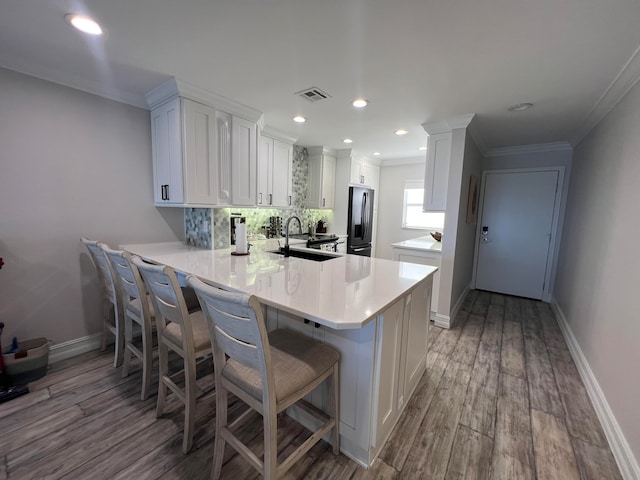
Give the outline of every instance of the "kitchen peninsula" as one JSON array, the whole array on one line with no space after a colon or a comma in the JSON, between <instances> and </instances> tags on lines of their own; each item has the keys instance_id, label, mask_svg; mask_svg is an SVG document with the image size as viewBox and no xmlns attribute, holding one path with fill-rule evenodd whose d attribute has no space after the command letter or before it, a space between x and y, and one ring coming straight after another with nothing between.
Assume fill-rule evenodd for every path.
<instances>
[{"instance_id":1,"label":"kitchen peninsula","mask_svg":"<svg viewBox=\"0 0 640 480\"><path fill-rule=\"evenodd\" d=\"M269 240L256 243L248 256L232 256L230 249L206 250L175 243L123 245L125 249L147 260L171 266L181 275L192 274L217 287L256 295L263 305L268 329L292 328L333 346L341 352L340 371L340 433L341 451L365 467L370 466L377 456L426 368L426 352L429 308L435 267L350 255L338 255L330 260L321 262L291 257L286 258L270 251L277 249L277 243ZM327 406L327 393L323 386L311 394L311 401L321 409ZM310 427L313 421L301 410L292 410L288 413Z\"/></svg>"}]
</instances>

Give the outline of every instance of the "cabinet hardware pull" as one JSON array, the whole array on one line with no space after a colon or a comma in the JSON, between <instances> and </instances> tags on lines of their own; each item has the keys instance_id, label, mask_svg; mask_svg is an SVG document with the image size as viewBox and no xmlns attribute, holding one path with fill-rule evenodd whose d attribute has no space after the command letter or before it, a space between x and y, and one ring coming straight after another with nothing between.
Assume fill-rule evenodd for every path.
<instances>
[{"instance_id":1,"label":"cabinet hardware pull","mask_svg":"<svg viewBox=\"0 0 640 480\"><path fill-rule=\"evenodd\" d=\"M325 207L326 201L325 200L327 199L323 198L323 202L322 203L323 207Z\"/></svg>"},{"instance_id":2,"label":"cabinet hardware pull","mask_svg":"<svg viewBox=\"0 0 640 480\"><path fill-rule=\"evenodd\" d=\"M316 321L314 327L316 328L320 328L321 325L317 322Z\"/></svg>"},{"instance_id":3,"label":"cabinet hardware pull","mask_svg":"<svg viewBox=\"0 0 640 480\"><path fill-rule=\"evenodd\" d=\"M273 195L271 192L269 195L269 205L272 205L273 201L272 200Z\"/></svg>"},{"instance_id":4,"label":"cabinet hardware pull","mask_svg":"<svg viewBox=\"0 0 640 480\"><path fill-rule=\"evenodd\" d=\"M308 318L307 320L305 317L304 322L306 324L308 324L310 322Z\"/></svg>"},{"instance_id":5,"label":"cabinet hardware pull","mask_svg":"<svg viewBox=\"0 0 640 480\"><path fill-rule=\"evenodd\" d=\"M259 196L259 202L257 203L262 204L262 195L263 195L261 191L259 194L260 198Z\"/></svg>"},{"instance_id":6,"label":"cabinet hardware pull","mask_svg":"<svg viewBox=\"0 0 640 480\"><path fill-rule=\"evenodd\" d=\"M292 204L292 197L293 196L289 195L289 206L293 205Z\"/></svg>"}]
</instances>

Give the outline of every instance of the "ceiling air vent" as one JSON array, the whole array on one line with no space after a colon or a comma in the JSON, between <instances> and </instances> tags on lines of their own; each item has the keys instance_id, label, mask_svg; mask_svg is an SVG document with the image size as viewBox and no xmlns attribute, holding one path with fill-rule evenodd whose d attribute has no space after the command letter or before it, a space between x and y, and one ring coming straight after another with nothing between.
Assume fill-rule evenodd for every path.
<instances>
[{"instance_id":1,"label":"ceiling air vent","mask_svg":"<svg viewBox=\"0 0 640 480\"><path fill-rule=\"evenodd\" d=\"M329 94L316 87L311 87L295 93L295 95L298 95L303 98L311 102L313 102L329 98L332 98Z\"/></svg>"}]
</instances>

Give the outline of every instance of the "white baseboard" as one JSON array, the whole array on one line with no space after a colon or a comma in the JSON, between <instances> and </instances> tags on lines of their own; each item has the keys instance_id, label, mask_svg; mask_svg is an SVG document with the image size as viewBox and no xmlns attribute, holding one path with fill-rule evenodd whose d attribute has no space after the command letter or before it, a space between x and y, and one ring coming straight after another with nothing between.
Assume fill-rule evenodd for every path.
<instances>
[{"instance_id":1,"label":"white baseboard","mask_svg":"<svg viewBox=\"0 0 640 480\"><path fill-rule=\"evenodd\" d=\"M603 428L614 456L622 475L625 480L640 480L640 467L621 429L591 368L557 301L553 298L551 304L572 356Z\"/></svg>"},{"instance_id":2,"label":"white baseboard","mask_svg":"<svg viewBox=\"0 0 640 480\"><path fill-rule=\"evenodd\" d=\"M62 360L95 350L100 349L101 345L102 335L101 333L96 333L91 335L56 344L55 344L50 347L49 358L49 363L52 364Z\"/></svg>"},{"instance_id":3,"label":"white baseboard","mask_svg":"<svg viewBox=\"0 0 640 480\"><path fill-rule=\"evenodd\" d=\"M432 312L431 318L436 326L443 328L449 329L451 328L450 317L448 316Z\"/></svg>"}]
</instances>

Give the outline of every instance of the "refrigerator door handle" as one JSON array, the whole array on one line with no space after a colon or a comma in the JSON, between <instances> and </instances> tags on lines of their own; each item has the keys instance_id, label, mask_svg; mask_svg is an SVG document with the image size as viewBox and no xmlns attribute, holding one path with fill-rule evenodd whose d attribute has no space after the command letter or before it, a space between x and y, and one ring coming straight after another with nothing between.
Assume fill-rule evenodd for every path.
<instances>
[{"instance_id":1,"label":"refrigerator door handle","mask_svg":"<svg viewBox=\"0 0 640 480\"><path fill-rule=\"evenodd\" d=\"M366 206L367 202L367 193L363 193L362 212L362 239L366 238L367 214L367 210Z\"/></svg>"},{"instance_id":2,"label":"refrigerator door handle","mask_svg":"<svg viewBox=\"0 0 640 480\"><path fill-rule=\"evenodd\" d=\"M356 248L352 248L353 253L354 252L357 252L369 249L370 248L372 247L366 246L368 247Z\"/></svg>"}]
</instances>

